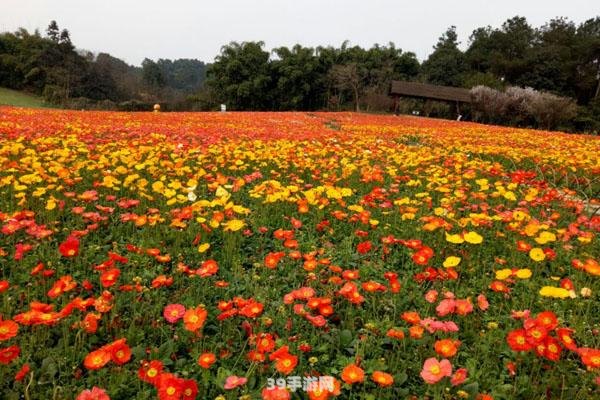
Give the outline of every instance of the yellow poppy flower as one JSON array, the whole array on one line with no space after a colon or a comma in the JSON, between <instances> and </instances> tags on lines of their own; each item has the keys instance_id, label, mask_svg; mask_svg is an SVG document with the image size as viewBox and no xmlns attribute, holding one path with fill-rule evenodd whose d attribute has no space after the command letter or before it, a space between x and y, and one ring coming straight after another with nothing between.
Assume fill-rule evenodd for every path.
<instances>
[{"instance_id":1,"label":"yellow poppy flower","mask_svg":"<svg viewBox=\"0 0 600 400\"><path fill-rule=\"evenodd\" d=\"M454 244L460 244L464 242L464 240L460 235L456 234L448 234L446 231L445 235L446 241L447 241Z\"/></svg>"},{"instance_id":2,"label":"yellow poppy flower","mask_svg":"<svg viewBox=\"0 0 600 400\"><path fill-rule=\"evenodd\" d=\"M204 243L199 245L198 250L199 253L203 253L207 251L210 247L210 244L208 243Z\"/></svg>"},{"instance_id":3,"label":"yellow poppy flower","mask_svg":"<svg viewBox=\"0 0 600 400\"><path fill-rule=\"evenodd\" d=\"M461 262L461 258L459 257L454 256L450 256L446 258L447 259L443 262L443 266L446 268L451 268L455 267Z\"/></svg>"},{"instance_id":4,"label":"yellow poppy flower","mask_svg":"<svg viewBox=\"0 0 600 400\"><path fill-rule=\"evenodd\" d=\"M515 274L517 278L522 279L529 279L532 275L532 271L529 269L519 269Z\"/></svg>"},{"instance_id":5,"label":"yellow poppy flower","mask_svg":"<svg viewBox=\"0 0 600 400\"><path fill-rule=\"evenodd\" d=\"M533 248L529 251L529 255L531 259L537 262L543 261L545 258L546 257L542 249L535 247L537 248Z\"/></svg>"},{"instance_id":6,"label":"yellow poppy flower","mask_svg":"<svg viewBox=\"0 0 600 400\"><path fill-rule=\"evenodd\" d=\"M244 221L237 219L233 219L235 220L230 220L223 224L224 226L224 231L229 231L234 232L239 230L243 228L245 225Z\"/></svg>"},{"instance_id":7,"label":"yellow poppy flower","mask_svg":"<svg viewBox=\"0 0 600 400\"><path fill-rule=\"evenodd\" d=\"M512 276L512 270L508 269L501 269L503 270L498 270L495 272L497 281L498 280L504 280Z\"/></svg>"},{"instance_id":8,"label":"yellow poppy flower","mask_svg":"<svg viewBox=\"0 0 600 400\"><path fill-rule=\"evenodd\" d=\"M558 298L563 299L571 296L569 290L562 288L558 287L544 286L539 292L540 295L544 297Z\"/></svg>"},{"instance_id":9,"label":"yellow poppy flower","mask_svg":"<svg viewBox=\"0 0 600 400\"><path fill-rule=\"evenodd\" d=\"M464 240L468 243L475 244L479 244L483 242L483 237L477 233L472 231L464 235Z\"/></svg>"}]
</instances>

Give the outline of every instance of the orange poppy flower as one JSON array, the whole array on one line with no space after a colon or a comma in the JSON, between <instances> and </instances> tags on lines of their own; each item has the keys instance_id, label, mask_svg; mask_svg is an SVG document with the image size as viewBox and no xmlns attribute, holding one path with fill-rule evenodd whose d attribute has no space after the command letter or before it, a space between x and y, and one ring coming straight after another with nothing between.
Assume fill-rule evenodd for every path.
<instances>
[{"instance_id":1,"label":"orange poppy flower","mask_svg":"<svg viewBox=\"0 0 600 400\"><path fill-rule=\"evenodd\" d=\"M295 368L298 362L298 357L289 353L277 358L275 365L275 369L279 372L285 375L289 375Z\"/></svg>"},{"instance_id":2,"label":"orange poppy flower","mask_svg":"<svg viewBox=\"0 0 600 400\"><path fill-rule=\"evenodd\" d=\"M101 368L107 364L111 359L111 354L103 348L98 349L98 350L91 352L85 357L84 361L84 365L87 369L92 370L96 370Z\"/></svg>"},{"instance_id":3,"label":"orange poppy flower","mask_svg":"<svg viewBox=\"0 0 600 400\"><path fill-rule=\"evenodd\" d=\"M443 339L435 342L434 347L437 354L444 357L452 357L456 354L461 343L460 341L451 339Z\"/></svg>"},{"instance_id":4,"label":"orange poppy flower","mask_svg":"<svg viewBox=\"0 0 600 400\"><path fill-rule=\"evenodd\" d=\"M102 273L100 277L100 280L103 287L107 288L113 286L120 275L120 270L116 268L113 268Z\"/></svg>"},{"instance_id":5,"label":"orange poppy flower","mask_svg":"<svg viewBox=\"0 0 600 400\"><path fill-rule=\"evenodd\" d=\"M190 309L186 311L183 318L184 322L184 326L187 331L195 332L202 328L204 324L207 317L207 311L203 307L199 306L194 309Z\"/></svg>"},{"instance_id":6,"label":"orange poppy flower","mask_svg":"<svg viewBox=\"0 0 600 400\"><path fill-rule=\"evenodd\" d=\"M420 317L418 313L416 312L410 311L408 312L404 312L401 316L402 319L406 322L412 325L418 324L420 321Z\"/></svg>"},{"instance_id":7,"label":"orange poppy flower","mask_svg":"<svg viewBox=\"0 0 600 400\"><path fill-rule=\"evenodd\" d=\"M264 263L265 267L269 268L270 269L275 269L277 266L280 260L285 254L286 253L280 252L271 252L265 256Z\"/></svg>"},{"instance_id":8,"label":"orange poppy flower","mask_svg":"<svg viewBox=\"0 0 600 400\"><path fill-rule=\"evenodd\" d=\"M214 275L218 272L219 269L218 264L215 260L208 260L203 262L201 266L195 273L201 277L206 277Z\"/></svg>"},{"instance_id":9,"label":"orange poppy flower","mask_svg":"<svg viewBox=\"0 0 600 400\"><path fill-rule=\"evenodd\" d=\"M9 339L17 335L18 330L19 328L18 324L11 320L1 320L0 318L0 341L8 340Z\"/></svg>"},{"instance_id":10,"label":"orange poppy flower","mask_svg":"<svg viewBox=\"0 0 600 400\"><path fill-rule=\"evenodd\" d=\"M248 318L255 318L259 316L262 312L264 307L261 303L255 302L254 302L244 306L240 311L239 309L239 314L244 316Z\"/></svg>"},{"instance_id":11,"label":"orange poppy flower","mask_svg":"<svg viewBox=\"0 0 600 400\"><path fill-rule=\"evenodd\" d=\"M364 370L359 367L355 364L350 364L344 368L341 375L342 380L347 384L360 383L364 381Z\"/></svg>"},{"instance_id":12,"label":"orange poppy flower","mask_svg":"<svg viewBox=\"0 0 600 400\"><path fill-rule=\"evenodd\" d=\"M391 338L398 339L400 340L405 338L405 334L403 330L399 329L392 328L387 331L386 336Z\"/></svg>"},{"instance_id":13,"label":"orange poppy flower","mask_svg":"<svg viewBox=\"0 0 600 400\"><path fill-rule=\"evenodd\" d=\"M214 353L211 353L207 352L200 355L197 361L198 365L205 369L209 369L216 361L216 357Z\"/></svg>"},{"instance_id":14,"label":"orange poppy flower","mask_svg":"<svg viewBox=\"0 0 600 400\"><path fill-rule=\"evenodd\" d=\"M387 387L392 385L394 381L393 376L387 373L380 371L374 371L372 375L372 380L380 386L383 387Z\"/></svg>"},{"instance_id":15,"label":"orange poppy flower","mask_svg":"<svg viewBox=\"0 0 600 400\"><path fill-rule=\"evenodd\" d=\"M257 340L256 344L256 348L258 352L264 353L269 352L273 350L275 346L275 341L272 336L271 334L262 334Z\"/></svg>"},{"instance_id":16,"label":"orange poppy flower","mask_svg":"<svg viewBox=\"0 0 600 400\"><path fill-rule=\"evenodd\" d=\"M419 325L414 325L409 328L409 334L411 338L416 339L420 339L423 335L424 331L424 327L423 327Z\"/></svg>"}]
</instances>

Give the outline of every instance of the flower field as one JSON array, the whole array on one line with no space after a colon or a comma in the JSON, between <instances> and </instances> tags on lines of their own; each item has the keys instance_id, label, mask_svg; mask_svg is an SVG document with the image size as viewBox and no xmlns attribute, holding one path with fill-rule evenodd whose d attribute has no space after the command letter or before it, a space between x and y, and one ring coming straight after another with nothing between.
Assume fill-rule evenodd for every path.
<instances>
[{"instance_id":1,"label":"flower field","mask_svg":"<svg viewBox=\"0 0 600 400\"><path fill-rule=\"evenodd\" d=\"M600 138L418 118L340 113L126 113L37 110L0 107L0 398L5 399L420 399L600 399Z\"/></svg>"}]
</instances>

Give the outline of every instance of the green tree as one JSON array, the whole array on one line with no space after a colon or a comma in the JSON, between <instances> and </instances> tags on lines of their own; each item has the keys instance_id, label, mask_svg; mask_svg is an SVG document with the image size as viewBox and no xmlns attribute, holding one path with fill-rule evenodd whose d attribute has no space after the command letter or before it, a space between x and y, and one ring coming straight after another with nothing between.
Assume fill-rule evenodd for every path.
<instances>
[{"instance_id":1,"label":"green tree","mask_svg":"<svg viewBox=\"0 0 600 400\"><path fill-rule=\"evenodd\" d=\"M60 33L58 25L56 21L52 20L48 26L46 32L47 33L47 37L54 42L59 42L60 38Z\"/></svg>"},{"instance_id":2,"label":"green tree","mask_svg":"<svg viewBox=\"0 0 600 400\"><path fill-rule=\"evenodd\" d=\"M451 26L439 39L437 44L434 47L434 51L422 65L422 73L429 82L434 84L450 86L462 86L464 80L464 76L468 69L466 58L464 54L458 47L459 43L457 39L456 26Z\"/></svg>"},{"instance_id":3,"label":"green tree","mask_svg":"<svg viewBox=\"0 0 600 400\"><path fill-rule=\"evenodd\" d=\"M471 34L469 47L465 54L468 65L471 70L483 73L491 73L504 81L515 83L519 77L529 69L528 57L533 46L535 37L535 32L524 17L516 16L505 21L499 30L490 27L478 28Z\"/></svg>"},{"instance_id":4,"label":"green tree","mask_svg":"<svg viewBox=\"0 0 600 400\"><path fill-rule=\"evenodd\" d=\"M312 110L321 107L323 103L324 90L322 86L323 82L323 74L319 67L319 61L313 48L307 48L297 44L291 49L284 47L280 47L272 51L277 56L271 63L271 68L273 79L275 84L274 93L274 103L279 110Z\"/></svg>"},{"instance_id":5,"label":"green tree","mask_svg":"<svg viewBox=\"0 0 600 400\"><path fill-rule=\"evenodd\" d=\"M600 102L600 17L587 20L577 28L575 49L576 47L577 69L577 73L574 85L576 86L578 100L583 104L587 104L592 101Z\"/></svg>"},{"instance_id":6,"label":"green tree","mask_svg":"<svg viewBox=\"0 0 600 400\"><path fill-rule=\"evenodd\" d=\"M163 71L157 63L147 58L145 58L142 63L142 72L143 82L151 88L155 89L164 87L166 82L166 78Z\"/></svg>"},{"instance_id":7,"label":"green tree","mask_svg":"<svg viewBox=\"0 0 600 400\"><path fill-rule=\"evenodd\" d=\"M273 108L272 95L272 82L269 60L269 53L263 50L264 42L246 42L240 43L233 42L222 47L220 53L207 71L207 83L217 96L216 100L227 104L229 109L238 110L265 110Z\"/></svg>"},{"instance_id":8,"label":"green tree","mask_svg":"<svg viewBox=\"0 0 600 400\"><path fill-rule=\"evenodd\" d=\"M576 25L565 18L556 18L535 31L535 37L532 45L528 52L523 55L527 68L520 76L512 78L514 82L521 86L529 86L539 90L550 91L568 96L575 96L575 82L577 74L577 61L575 45L576 39Z\"/></svg>"}]
</instances>

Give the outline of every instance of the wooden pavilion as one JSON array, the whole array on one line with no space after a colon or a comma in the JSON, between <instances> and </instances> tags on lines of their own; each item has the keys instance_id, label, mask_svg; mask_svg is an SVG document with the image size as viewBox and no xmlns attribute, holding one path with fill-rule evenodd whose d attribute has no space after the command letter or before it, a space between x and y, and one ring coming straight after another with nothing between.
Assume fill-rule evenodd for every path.
<instances>
[{"instance_id":1,"label":"wooden pavilion","mask_svg":"<svg viewBox=\"0 0 600 400\"><path fill-rule=\"evenodd\" d=\"M460 114L460 103L471 103L472 101L469 89L446 86L441 86L416 82L400 81L392 81L390 90L390 94L394 99L394 111L396 112L398 108L398 101L400 97L406 97L430 100L443 101L455 103L457 114Z\"/></svg>"}]
</instances>

